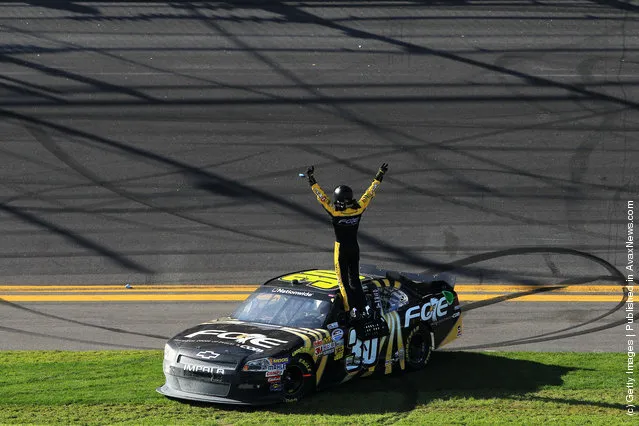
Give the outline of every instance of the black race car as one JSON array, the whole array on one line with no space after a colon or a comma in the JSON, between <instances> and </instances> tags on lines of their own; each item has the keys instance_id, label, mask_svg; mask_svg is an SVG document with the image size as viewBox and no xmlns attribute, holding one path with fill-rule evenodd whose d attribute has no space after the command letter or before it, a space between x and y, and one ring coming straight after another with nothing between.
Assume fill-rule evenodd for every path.
<instances>
[{"instance_id":1,"label":"black race car","mask_svg":"<svg viewBox=\"0 0 639 426\"><path fill-rule=\"evenodd\" d=\"M163 368L167 382L156 391L171 398L229 404L259 404L298 400L316 390L359 377L388 374L397 370L417 370L426 365L433 350L457 338L462 332L461 308L454 287L454 277L448 274L426 275L381 270L369 265L362 265L360 277L367 296L387 323L389 334L360 339L357 328L349 325L349 317L344 310L334 270L308 270L277 277L267 282L248 297L230 317L207 322L186 330L169 340L165 346Z\"/></svg>"}]
</instances>

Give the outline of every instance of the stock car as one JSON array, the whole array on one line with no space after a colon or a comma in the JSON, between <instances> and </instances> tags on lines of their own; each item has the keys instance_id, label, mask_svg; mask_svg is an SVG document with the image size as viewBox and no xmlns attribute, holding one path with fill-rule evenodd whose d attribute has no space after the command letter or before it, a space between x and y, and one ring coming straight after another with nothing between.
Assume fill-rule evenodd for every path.
<instances>
[{"instance_id":1,"label":"stock car","mask_svg":"<svg viewBox=\"0 0 639 426\"><path fill-rule=\"evenodd\" d=\"M231 316L207 322L185 330L169 340L165 345L163 366L166 382L156 391L170 398L214 403L254 405L297 401L315 391L359 377L390 374L395 371L416 370L425 367L433 350L455 340L462 332L461 308L454 287L455 277L446 273L427 275L384 270L371 265L361 265L360 276L366 295L386 321L389 333L383 336L361 337L357 328L349 326L349 315L345 312L334 270L306 270L277 277L264 283L241 304Z\"/></svg>"}]
</instances>

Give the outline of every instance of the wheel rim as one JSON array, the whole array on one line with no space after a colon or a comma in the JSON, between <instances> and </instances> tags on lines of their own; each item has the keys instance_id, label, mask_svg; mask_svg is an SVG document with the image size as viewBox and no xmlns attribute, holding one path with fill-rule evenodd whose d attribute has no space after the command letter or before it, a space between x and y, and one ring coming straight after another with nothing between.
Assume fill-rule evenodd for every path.
<instances>
[{"instance_id":1,"label":"wheel rim","mask_svg":"<svg viewBox=\"0 0 639 426\"><path fill-rule=\"evenodd\" d=\"M408 361L415 365L420 364L424 361L426 353L426 349L424 343L424 339L420 336L415 336L411 341L409 347L409 354Z\"/></svg>"},{"instance_id":2,"label":"wheel rim","mask_svg":"<svg viewBox=\"0 0 639 426\"><path fill-rule=\"evenodd\" d=\"M302 388L304 379L303 372L300 367L296 366L289 366L284 373L282 378L287 394L295 394Z\"/></svg>"}]
</instances>

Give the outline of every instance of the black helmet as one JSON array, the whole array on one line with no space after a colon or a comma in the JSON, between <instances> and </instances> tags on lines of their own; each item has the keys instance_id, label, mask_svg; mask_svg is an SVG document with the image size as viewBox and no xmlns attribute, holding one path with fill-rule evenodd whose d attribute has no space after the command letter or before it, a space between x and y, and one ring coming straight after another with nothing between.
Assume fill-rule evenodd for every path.
<instances>
[{"instance_id":1,"label":"black helmet","mask_svg":"<svg viewBox=\"0 0 639 426\"><path fill-rule=\"evenodd\" d=\"M340 211L345 210L348 206L353 204L353 193L352 189L348 186L344 185L340 185L334 189L334 205L336 210Z\"/></svg>"},{"instance_id":2,"label":"black helmet","mask_svg":"<svg viewBox=\"0 0 639 426\"><path fill-rule=\"evenodd\" d=\"M334 189L334 201L337 202L346 203L352 200L353 198L353 193L352 189L348 186L344 185L340 185Z\"/></svg>"}]
</instances>

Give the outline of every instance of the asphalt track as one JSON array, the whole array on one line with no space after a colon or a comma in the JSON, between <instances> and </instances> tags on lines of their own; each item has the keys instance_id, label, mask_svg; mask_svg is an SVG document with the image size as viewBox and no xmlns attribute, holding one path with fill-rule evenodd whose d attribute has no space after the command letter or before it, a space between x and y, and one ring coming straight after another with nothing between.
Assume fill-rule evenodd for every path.
<instances>
[{"instance_id":1,"label":"asphalt track","mask_svg":"<svg viewBox=\"0 0 639 426\"><path fill-rule=\"evenodd\" d=\"M328 189L342 182L364 190L383 160L391 167L360 228L362 262L411 271L453 269L461 283L472 285L519 285L580 284L584 291L542 292L534 295L566 294L567 300L537 301L468 300L464 336L450 348L624 351L622 286L601 293L614 299L583 301L588 286L618 285L627 264L627 201L639 199L637 171L639 7L615 0L529 2L525 1L377 2L328 1L282 2L89 2L32 0L0 3L0 285L86 286L99 295L97 285L254 285L278 274L310 267L331 268L333 232L300 173L314 163L319 183ZM26 301L5 290L0 291L0 349L161 348L164 339L184 327L232 311L232 301Z\"/></svg>"}]
</instances>

